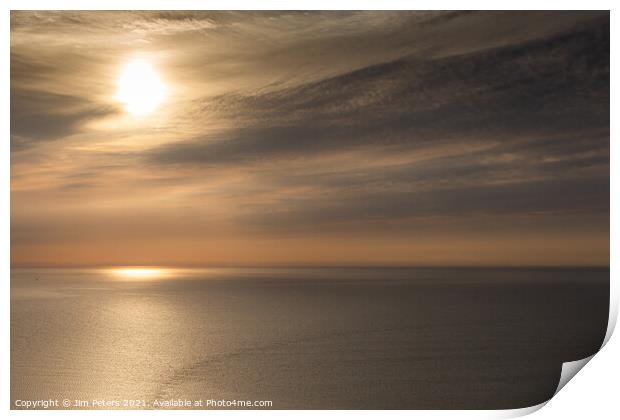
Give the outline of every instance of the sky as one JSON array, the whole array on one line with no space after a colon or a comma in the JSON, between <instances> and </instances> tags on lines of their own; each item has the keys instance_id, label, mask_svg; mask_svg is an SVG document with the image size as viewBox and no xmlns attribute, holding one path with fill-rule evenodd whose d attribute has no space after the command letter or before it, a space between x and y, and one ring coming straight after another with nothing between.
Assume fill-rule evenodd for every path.
<instances>
[{"instance_id":1,"label":"sky","mask_svg":"<svg viewBox=\"0 0 620 420\"><path fill-rule=\"evenodd\" d=\"M15 266L154 265L255 266L406 265L415 266L605 266L609 264L609 12L53 12L11 12L11 264ZM166 93L152 112L136 115L120 100L119 86L130 63L145 63L153 73L131 80L130 87L155 76Z\"/></svg>"}]
</instances>

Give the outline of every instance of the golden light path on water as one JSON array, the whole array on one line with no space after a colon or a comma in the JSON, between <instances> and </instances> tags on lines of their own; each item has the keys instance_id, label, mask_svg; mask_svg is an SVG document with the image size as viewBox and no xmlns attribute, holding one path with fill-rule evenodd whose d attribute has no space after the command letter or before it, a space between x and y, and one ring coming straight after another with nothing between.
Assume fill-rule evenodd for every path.
<instances>
[{"instance_id":1,"label":"golden light path on water","mask_svg":"<svg viewBox=\"0 0 620 420\"><path fill-rule=\"evenodd\" d=\"M158 267L116 267L108 269L109 273L116 277L129 280L136 279L152 279L161 278L166 276L170 274L170 269Z\"/></svg>"},{"instance_id":2,"label":"golden light path on water","mask_svg":"<svg viewBox=\"0 0 620 420\"><path fill-rule=\"evenodd\" d=\"M215 268L186 268L172 267L150 266L117 266L102 268L101 272L106 276L113 279L123 281L156 281L165 279L184 278L200 278L204 279L211 278L221 278L233 276L248 270L241 269ZM256 270L249 270L251 272Z\"/></svg>"}]
</instances>

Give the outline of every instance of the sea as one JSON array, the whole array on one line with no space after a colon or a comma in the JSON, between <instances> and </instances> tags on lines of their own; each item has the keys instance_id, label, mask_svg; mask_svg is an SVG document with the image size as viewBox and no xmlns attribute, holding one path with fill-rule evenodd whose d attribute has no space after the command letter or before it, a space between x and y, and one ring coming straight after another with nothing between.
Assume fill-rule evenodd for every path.
<instances>
[{"instance_id":1,"label":"sea","mask_svg":"<svg viewBox=\"0 0 620 420\"><path fill-rule=\"evenodd\" d=\"M103 268L24 268L11 270L11 408L49 408L90 409L214 408L253 409L506 409L528 407L550 399L557 387L563 362L580 359L594 354L603 342L609 317L609 268L203 268L107 267Z\"/></svg>"}]
</instances>

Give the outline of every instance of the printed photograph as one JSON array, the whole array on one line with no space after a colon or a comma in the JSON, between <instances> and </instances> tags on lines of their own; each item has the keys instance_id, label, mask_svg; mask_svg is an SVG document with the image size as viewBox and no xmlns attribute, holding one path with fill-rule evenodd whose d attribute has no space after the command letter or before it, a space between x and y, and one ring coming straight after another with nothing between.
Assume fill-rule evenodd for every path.
<instances>
[{"instance_id":1,"label":"printed photograph","mask_svg":"<svg viewBox=\"0 0 620 420\"><path fill-rule=\"evenodd\" d=\"M591 357L602 347L607 330L610 302L610 11L23 11L10 11L10 401L12 410L223 410L320 410L519 409L547 402L557 391L564 363Z\"/></svg>"}]
</instances>

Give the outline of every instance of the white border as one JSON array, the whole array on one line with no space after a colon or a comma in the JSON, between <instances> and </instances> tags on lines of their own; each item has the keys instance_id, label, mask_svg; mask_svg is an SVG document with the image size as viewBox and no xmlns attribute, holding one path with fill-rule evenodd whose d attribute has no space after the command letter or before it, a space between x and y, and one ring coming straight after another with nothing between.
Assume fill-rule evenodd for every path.
<instances>
[{"instance_id":1,"label":"white border","mask_svg":"<svg viewBox=\"0 0 620 420\"><path fill-rule=\"evenodd\" d=\"M211 0L58 0L51 1L38 0L10 0L3 2L6 10L66 10L70 9L81 10L474 10L611 10L614 2L601 0L578 1L524 0L520 1L508 0L500 2L488 0L472 0L468 1L456 0L416 0L412 1L398 0L298 0L294 1L278 0L264 0L260 1L240 0L215 1Z\"/></svg>"},{"instance_id":2,"label":"white border","mask_svg":"<svg viewBox=\"0 0 620 420\"><path fill-rule=\"evenodd\" d=\"M370 1L299 0L294 2L279 0L247 1L149 0L145 1L129 0L59 0L53 1L35 0L9 1L2 2L3 48L2 84L3 88L2 115L4 132L1 156L1 227L0 246L3 257L0 261L4 289L2 311L3 330L1 347L3 371L0 391L2 410L17 418L39 418L43 416L55 418L103 418L112 415L122 418L194 418L206 416L218 418L243 417L264 418L288 418L313 419L318 415L333 418L349 417L358 420L388 415L395 418L488 418L509 417L526 414L540 407L521 410L491 411L319 411L209 411L182 412L176 411L120 411L112 413L105 411L75 411L67 412L37 411L10 411L9 373L10 361L9 348L10 344L9 313L10 286L9 275L10 247L10 173L9 116L10 80L9 76L10 26L9 10L46 9L110 10L236 10L286 10L290 9L321 10L353 9L358 10L459 10L463 9L544 10L552 9L611 10L612 69L611 78L611 115L615 115L613 98L617 97L617 59L613 47L618 45L617 23L612 1L547 1L537 0L507 1L404 1L392 0ZM618 412L615 384L619 370L618 357L620 353L618 339L613 339L585 368L577 380L571 382L540 411L535 414L536 418L581 419L585 416L608 419ZM618 308L618 267L612 263L611 270L612 300L607 342L615 324ZM620 199L618 193L619 172L611 164L611 215L618 215ZM611 261L619 261L617 242L620 226L611 218ZM611 162L618 162L618 149L611 142ZM612 139L615 126L612 118L611 125Z\"/></svg>"}]
</instances>

